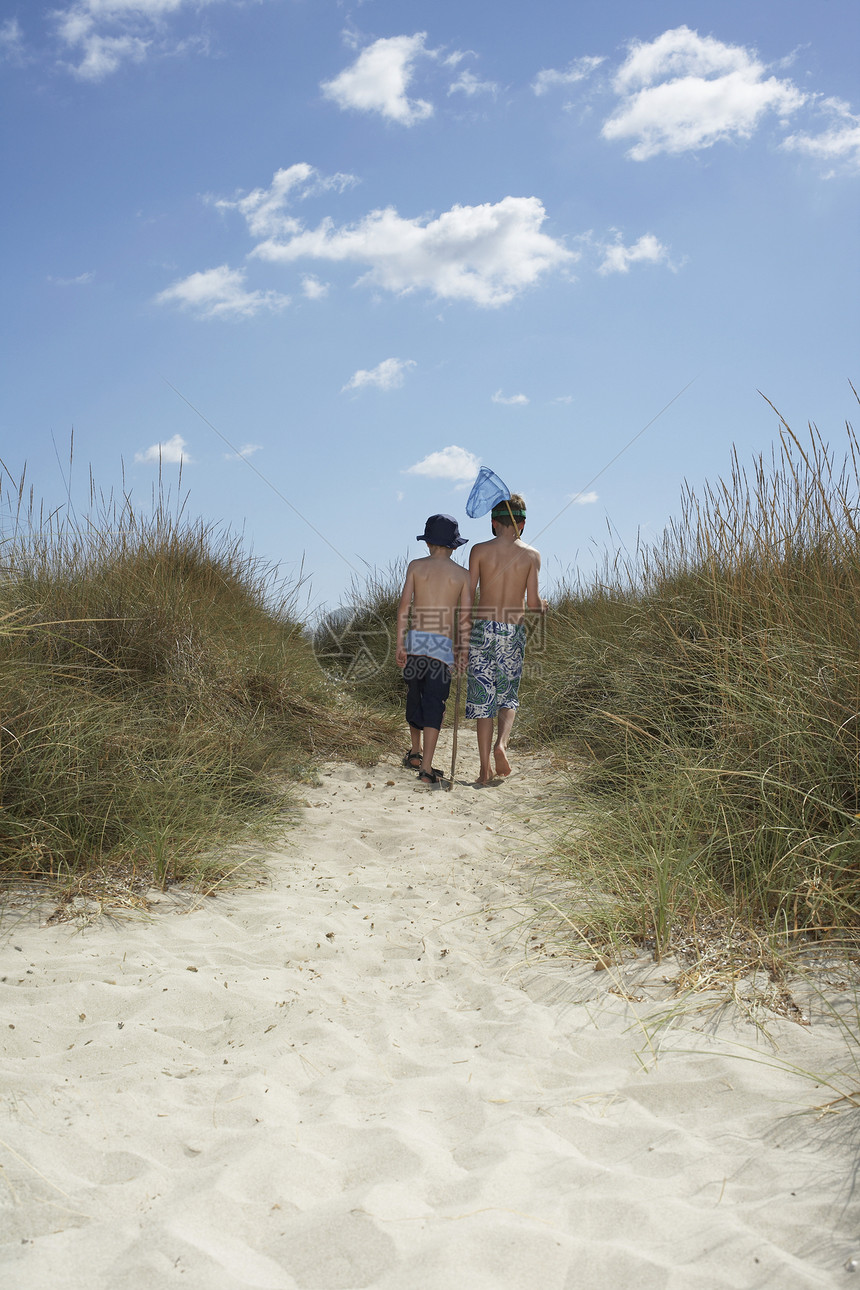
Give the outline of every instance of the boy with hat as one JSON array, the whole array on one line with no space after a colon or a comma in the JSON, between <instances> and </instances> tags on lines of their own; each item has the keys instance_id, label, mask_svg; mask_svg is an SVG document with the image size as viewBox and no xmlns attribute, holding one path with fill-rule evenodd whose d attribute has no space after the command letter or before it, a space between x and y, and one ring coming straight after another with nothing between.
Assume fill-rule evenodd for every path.
<instances>
[{"instance_id":1,"label":"boy with hat","mask_svg":"<svg viewBox=\"0 0 860 1290\"><path fill-rule=\"evenodd\" d=\"M469 642L471 604L468 571L452 561L453 551L469 540L460 536L457 521L449 515L439 514L427 518L424 533L416 539L427 543L429 554L409 563L397 613L396 661L407 685L406 718L410 728L411 747L402 764L419 771L419 781L430 786L442 779L442 773L433 769L432 762L450 689L451 669L465 670ZM407 631L411 609L412 625ZM454 642L456 618L457 646Z\"/></svg>"}]
</instances>

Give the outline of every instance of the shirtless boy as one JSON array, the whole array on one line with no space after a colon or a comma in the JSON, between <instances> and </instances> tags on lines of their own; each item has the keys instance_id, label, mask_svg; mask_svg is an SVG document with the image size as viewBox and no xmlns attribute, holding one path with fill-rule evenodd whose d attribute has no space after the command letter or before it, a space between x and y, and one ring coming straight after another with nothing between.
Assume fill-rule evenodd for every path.
<instances>
[{"instance_id":1,"label":"shirtless boy","mask_svg":"<svg viewBox=\"0 0 860 1290\"><path fill-rule=\"evenodd\" d=\"M468 540L460 536L457 522L449 515L437 514L428 518L424 532L417 540L427 542L429 554L409 563L397 614L396 662L407 684L406 718L410 728L411 747L402 764L419 771L419 781L432 786L443 777L432 765L450 687L452 666L460 672L465 670L469 639L471 602L468 572L451 560L453 551ZM455 617L458 642L454 648ZM407 630L411 607L412 629Z\"/></svg>"},{"instance_id":2,"label":"shirtless boy","mask_svg":"<svg viewBox=\"0 0 860 1290\"><path fill-rule=\"evenodd\" d=\"M493 539L474 546L469 560L470 601L479 593L470 639L466 709L466 719L476 719L480 768L477 786L485 786L491 781L490 758L492 750L497 776L505 777L512 772L506 749L519 703L518 692L525 651L525 609L545 613L547 604L538 593L539 552L521 541L527 511L522 497L514 493L508 501L499 503L491 512ZM497 736L493 745L494 718L497 718Z\"/></svg>"}]
</instances>

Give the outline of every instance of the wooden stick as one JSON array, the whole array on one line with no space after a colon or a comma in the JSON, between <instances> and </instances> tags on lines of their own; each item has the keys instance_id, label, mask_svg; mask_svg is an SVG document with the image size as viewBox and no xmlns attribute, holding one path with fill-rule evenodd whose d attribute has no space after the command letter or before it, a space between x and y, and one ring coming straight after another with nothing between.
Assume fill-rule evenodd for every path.
<instances>
[{"instance_id":1,"label":"wooden stick","mask_svg":"<svg viewBox=\"0 0 860 1290\"><path fill-rule=\"evenodd\" d=\"M451 790L453 790L455 769L456 761L461 687L462 674L459 670L456 677L455 698L455 707L452 746L452 756L450 778L450 782Z\"/></svg>"}]
</instances>

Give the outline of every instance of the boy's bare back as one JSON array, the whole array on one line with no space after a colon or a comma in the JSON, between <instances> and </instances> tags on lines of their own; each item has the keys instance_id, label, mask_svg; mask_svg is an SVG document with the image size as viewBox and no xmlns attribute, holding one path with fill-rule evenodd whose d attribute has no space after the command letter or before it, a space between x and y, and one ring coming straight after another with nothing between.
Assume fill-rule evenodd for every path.
<instances>
[{"instance_id":1,"label":"boy's bare back","mask_svg":"<svg viewBox=\"0 0 860 1290\"><path fill-rule=\"evenodd\" d=\"M411 582L412 629L443 634L453 639L455 610L460 603L467 604L463 597L468 595L468 571L448 558L429 555L411 562L407 571L405 593Z\"/></svg>"},{"instance_id":2,"label":"boy's bare back","mask_svg":"<svg viewBox=\"0 0 860 1290\"><path fill-rule=\"evenodd\" d=\"M474 617L498 622L517 623L523 621L525 608L541 612L545 605L538 592L538 577L540 569L540 553L520 539L511 540L505 535L477 544L472 548L469 565L471 599L478 590L481 598L474 610Z\"/></svg>"},{"instance_id":3,"label":"boy's bare back","mask_svg":"<svg viewBox=\"0 0 860 1290\"><path fill-rule=\"evenodd\" d=\"M444 636L454 641L456 612L459 608L458 637L456 652L458 671L465 667L470 621L471 596L468 571L452 561L450 550L431 546L431 552L428 556L414 560L408 566L397 614L396 662L398 666L403 667L406 661L405 639L408 620L411 612L412 629Z\"/></svg>"}]
</instances>

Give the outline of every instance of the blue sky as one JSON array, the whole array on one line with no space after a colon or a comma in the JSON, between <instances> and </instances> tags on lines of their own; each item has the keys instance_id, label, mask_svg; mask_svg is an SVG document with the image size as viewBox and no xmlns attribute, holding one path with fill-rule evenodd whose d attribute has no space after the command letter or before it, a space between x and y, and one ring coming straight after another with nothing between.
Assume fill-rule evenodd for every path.
<instances>
[{"instance_id":1,"label":"blue sky","mask_svg":"<svg viewBox=\"0 0 860 1290\"><path fill-rule=\"evenodd\" d=\"M770 449L780 427L761 390L797 430L812 420L837 447L856 408L848 381L858 382L859 6L852 0L759 0L752 2L433 0L199 0L4 0L0 13L5 245L0 454L13 477L23 469L49 507L66 502L65 460L74 428L73 502L85 506L89 467L104 491L124 485L145 510L159 469L174 487L180 463L190 513L243 532L256 552L288 573L304 565L313 603L337 604L355 574L422 551L415 537L432 511L455 513L471 541L487 536L487 522L465 519L464 500L479 463L491 465L529 504L528 536L542 549L548 586L574 568L590 569L610 532L623 545L657 536L679 508L680 488L726 474L733 443L744 460ZM650 428L607 470L605 465L670 402Z\"/></svg>"}]
</instances>

